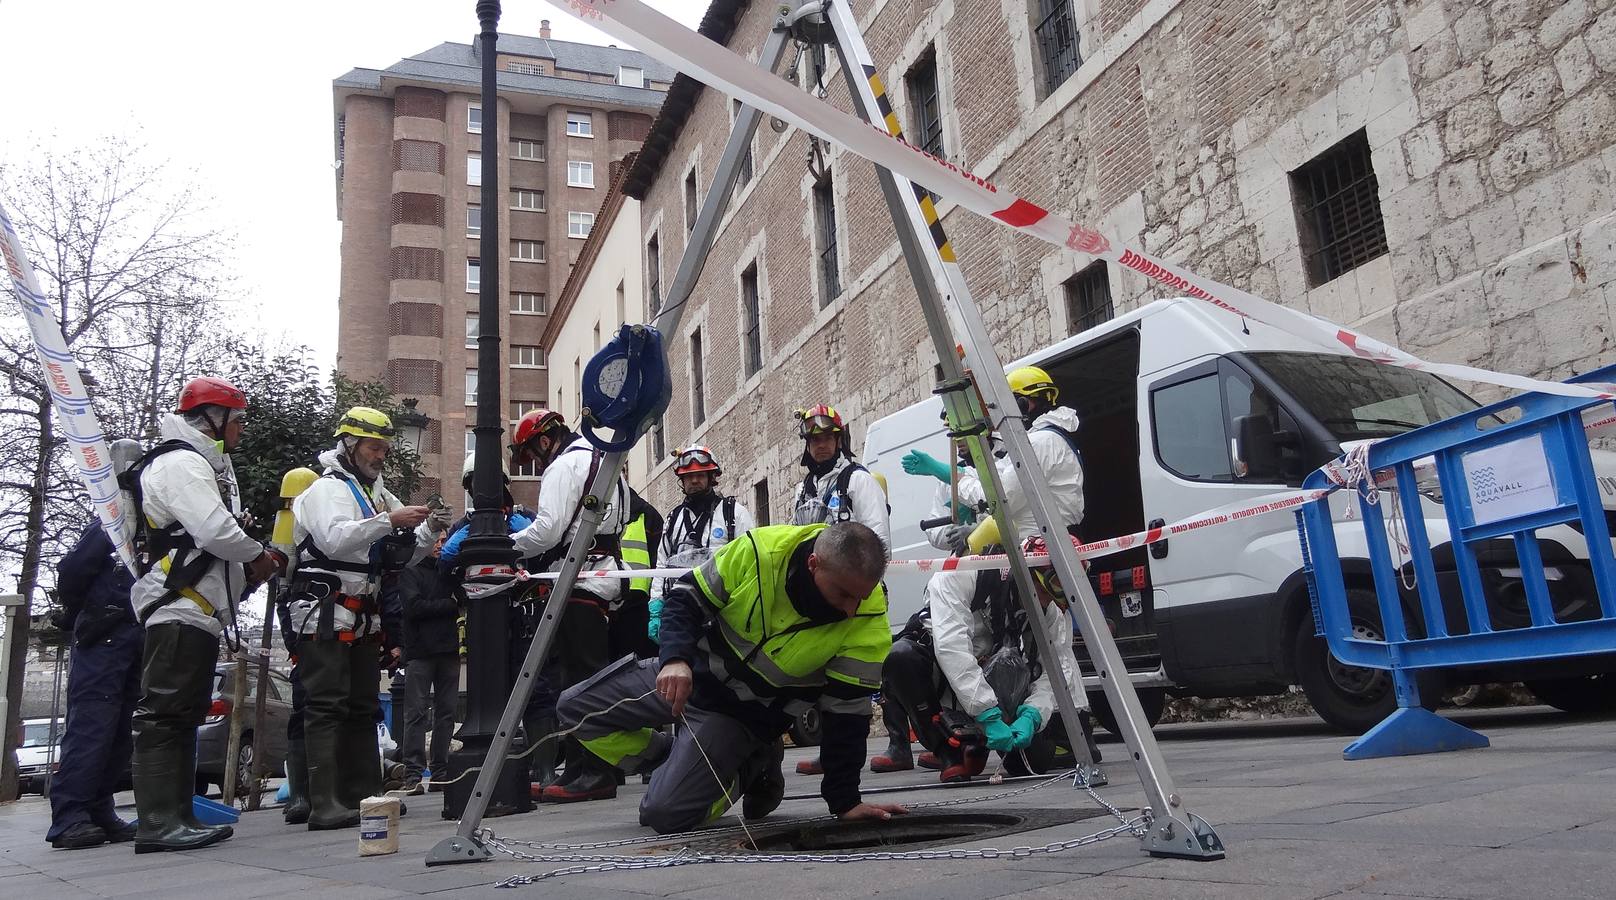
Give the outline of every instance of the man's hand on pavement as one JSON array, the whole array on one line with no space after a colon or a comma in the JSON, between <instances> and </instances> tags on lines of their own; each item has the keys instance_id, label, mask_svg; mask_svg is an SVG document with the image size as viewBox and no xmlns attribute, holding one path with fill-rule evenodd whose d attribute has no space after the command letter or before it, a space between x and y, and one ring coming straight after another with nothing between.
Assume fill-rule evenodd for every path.
<instances>
[{"instance_id":1,"label":"man's hand on pavement","mask_svg":"<svg viewBox=\"0 0 1616 900\"><path fill-rule=\"evenodd\" d=\"M902 815L907 813L908 809L900 804L879 804L862 802L839 814L838 818L844 820L889 820L894 815Z\"/></svg>"}]
</instances>

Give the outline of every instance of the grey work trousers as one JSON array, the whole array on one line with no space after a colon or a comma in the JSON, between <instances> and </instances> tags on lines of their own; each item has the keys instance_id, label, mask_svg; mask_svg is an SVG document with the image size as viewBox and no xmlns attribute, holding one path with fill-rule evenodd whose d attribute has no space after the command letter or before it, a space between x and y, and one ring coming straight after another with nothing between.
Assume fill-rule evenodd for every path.
<instances>
[{"instance_id":1,"label":"grey work trousers","mask_svg":"<svg viewBox=\"0 0 1616 900\"><path fill-rule=\"evenodd\" d=\"M746 763L767 746L740 721L687 704L682 719L675 719L669 704L655 692L659 661L628 656L562 693L558 706L558 719L564 729L583 724L574 735L588 750L613 765L637 772L655 768L639 809L641 824L663 834L691 830L719 817L741 799ZM674 737L655 730L677 722L683 725ZM636 749L626 756L615 752L626 745Z\"/></svg>"},{"instance_id":2,"label":"grey work trousers","mask_svg":"<svg viewBox=\"0 0 1616 900\"><path fill-rule=\"evenodd\" d=\"M450 653L409 659L406 665L403 753L409 775L420 777L429 764L434 778L442 778L447 770L447 762L455 725L454 720L460 681L460 661L457 654ZM428 724L431 724L430 758L426 751Z\"/></svg>"}]
</instances>

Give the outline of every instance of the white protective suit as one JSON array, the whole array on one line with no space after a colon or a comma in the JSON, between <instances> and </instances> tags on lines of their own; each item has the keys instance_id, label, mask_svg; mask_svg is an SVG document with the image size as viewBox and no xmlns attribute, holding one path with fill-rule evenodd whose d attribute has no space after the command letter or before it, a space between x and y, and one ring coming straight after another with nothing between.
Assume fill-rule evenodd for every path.
<instances>
[{"instance_id":1,"label":"white protective suit","mask_svg":"<svg viewBox=\"0 0 1616 900\"><path fill-rule=\"evenodd\" d=\"M318 456L325 473L293 501L294 540L301 549L306 538L327 558L361 566L370 562L372 545L392 532L389 513L405 505L387 489L379 476L369 486L340 464L340 444ZM359 597L372 597L379 591L380 581L364 573L325 568L306 551L299 551L297 573L336 576L343 593ZM379 612L362 616L336 603L333 608L333 629L364 635L376 633L380 628ZM292 600L290 607L293 625L300 634L317 634L319 625L319 601L305 597ZM436 535L428 521L415 528L415 561L425 556L435 543ZM366 500L362 504L348 482L333 473L345 473Z\"/></svg>"},{"instance_id":2,"label":"white protective suit","mask_svg":"<svg viewBox=\"0 0 1616 900\"><path fill-rule=\"evenodd\" d=\"M832 469L817 479L810 474L798 485L793 502L793 524L804 525L822 522L829 524L849 520L859 522L874 531L890 556L890 519L886 495L879 483L867 470L860 469L852 474L847 485L847 513L840 508L844 498L833 496L838 479L844 469L855 462L842 454Z\"/></svg>"},{"instance_id":3,"label":"white protective suit","mask_svg":"<svg viewBox=\"0 0 1616 900\"><path fill-rule=\"evenodd\" d=\"M659 566L696 568L708 560L720 548L756 526L755 519L747 508L736 498L716 496L708 514L700 515L683 503L673 509L666 518L658 558ZM723 508L726 501L733 501L733 519L727 522L724 517Z\"/></svg>"},{"instance_id":4,"label":"white protective suit","mask_svg":"<svg viewBox=\"0 0 1616 900\"><path fill-rule=\"evenodd\" d=\"M199 548L217 557L191 590L214 609L211 614L186 593L150 613L146 626L176 622L205 630L217 638L232 620L236 604L247 583L243 564L255 560L264 552L264 546L246 534L237 518L241 513L239 490L232 463L214 441L177 414L167 414L159 425L163 440L183 440L199 452L172 451L153 459L141 475L144 513L153 526L165 527L178 522ZM136 615L143 616L166 595L164 565L160 564L138 580L131 592Z\"/></svg>"},{"instance_id":5,"label":"white protective suit","mask_svg":"<svg viewBox=\"0 0 1616 900\"><path fill-rule=\"evenodd\" d=\"M999 704L996 694L985 678L980 660L986 659L995 649L990 626L984 614L971 611L979 573L972 571L946 571L933 575L926 588L935 658L956 698L955 706L973 717ZM1086 697L1078 664L1072 651L1072 624L1064 610L1053 602L1044 608L1044 626L1053 650L1059 657L1067 685L1078 708L1086 708ZM1050 684L1048 666L1032 684L1027 702L1039 711L1043 727L1049 723L1055 710L1054 694ZM1002 710L1008 721L1015 718L1017 709Z\"/></svg>"},{"instance_id":6,"label":"white protective suit","mask_svg":"<svg viewBox=\"0 0 1616 900\"><path fill-rule=\"evenodd\" d=\"M1036 458L1054 496L1059 516L1065 525L1075 525L1081 522L1084 514L1083 480L1084 476L1079 458L1062 435L1043 426L1051 426L1075 433L1080 425L1076 412L1068 407L1058 407L1036 418L1029 432L1029 438ZM998 459L996 466L1011 521L1022 538L1040 533L1029 502L1015 470L1014 462L1006 456ZM982 483L974 470L964 469L958 480L958 493L962 502L974 507L985 499Z\"/></svg>"},{"instance_id":7,"label":"white protective suit","mask_svg":"<svg viewBox=\"0 0 1616 900\"><path fill-rule=\"evenodd\" d=\"M518 556L525 559L541 555L555 548L567 546L577 531L579 502L587 490L595 450L586 438L578 437L547 466L543 473L534 522L512 537ZM598 532L599 536L616 536L621 534L627 524L629 493L626 478L620 474L615 495L609 498ZM578 579L577 589L585 591L608 603L613 603L620 598L622 583L619 579ZM622 568L612 556L590 555L584 569L616 569Z\"/></svg>"}]
</instances>

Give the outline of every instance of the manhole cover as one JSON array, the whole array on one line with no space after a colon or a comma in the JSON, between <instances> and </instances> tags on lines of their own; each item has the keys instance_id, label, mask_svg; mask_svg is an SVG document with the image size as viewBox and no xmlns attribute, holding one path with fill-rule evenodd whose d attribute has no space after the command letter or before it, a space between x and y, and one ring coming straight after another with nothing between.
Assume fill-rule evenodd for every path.
<instances>
[{"instance_id":1,"label":"manhole cover","mask_svg":"<svg viewBox=\"0 0 1616 900\"><path fill-rule=\"evenodd\" d=\"M834 853L896 848L915 849L958 843L972 843L1013 834L1062 825L1104 815L1104 810L1072 808L1068 809L1031 808L964 812L937 812L917 811L885 821L828 821L750 825L751 838L757 842L756 851L745 833L727 833L713 838L647 848L649 852L666 852L681 847L715 853Z\"/></svg>"}]
</instances>

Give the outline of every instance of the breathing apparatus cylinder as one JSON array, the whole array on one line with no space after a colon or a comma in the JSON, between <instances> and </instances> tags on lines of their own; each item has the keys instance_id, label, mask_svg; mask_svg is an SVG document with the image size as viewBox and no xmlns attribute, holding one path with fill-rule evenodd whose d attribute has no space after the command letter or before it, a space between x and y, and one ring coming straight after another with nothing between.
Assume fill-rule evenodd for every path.
<instances>
[{"instance_id":1,"label":"breathing apparatus cylinder","mask_svg":"<svg viewBox=\"0 0 1616 900\"><path fill-rule=\"evenodd\" d=\"M288 471L283 476L280 489L280 509L276 512L271 540L272 546L289 554L295 549L294 528L295 521L292 509L293 501L319 478L319 474L307 467L299 467Z\"/></svg>"}]
</instances>

